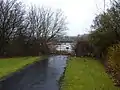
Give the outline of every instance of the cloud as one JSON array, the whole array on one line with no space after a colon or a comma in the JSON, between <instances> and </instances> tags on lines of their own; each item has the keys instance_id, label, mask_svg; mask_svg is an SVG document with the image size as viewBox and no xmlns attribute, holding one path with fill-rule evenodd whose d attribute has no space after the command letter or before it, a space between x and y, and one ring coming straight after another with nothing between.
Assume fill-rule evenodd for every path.
<instances>
[{"instance_id":1,"label":"cloud","mask_svg":"<svg viewBox=\"0 0 120 90\"><path fill-rule=\"evenodd\" d=\"M95 14L99 13L103 11L104 3L103 5L103 0L23 0L23 2L24 2L28 5L32 4L30 3L37 5L38 7L41 6L45 6L50 7L55 9L59 8L62 9L62 10L67 17L67 19L69 23L68 28L69 28L68 35L72 35L72 36L74 35L86 33L90 30L89 28L92 23L93 20L95 16ZM107 4L109 0L106 0L106 2Z\"/></svg>"}]
</instances>

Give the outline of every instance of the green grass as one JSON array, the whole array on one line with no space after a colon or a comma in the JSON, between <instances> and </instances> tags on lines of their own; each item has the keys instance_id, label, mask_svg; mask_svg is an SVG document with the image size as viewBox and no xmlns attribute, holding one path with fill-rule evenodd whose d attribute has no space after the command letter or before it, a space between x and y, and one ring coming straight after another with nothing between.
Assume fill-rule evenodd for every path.
<instances>
[{"instance_id":1,"label":"green grass","mask_svg":"<svg viewBox=\"0 0 120 90\"><path fill-rule=\"evenodd\" d=\"M29 64L31 64L36 61L39 60L40 57L21 57L17 58L12 58L0 59L0 78L1 78L10 74L20 69Z\"/></svg>"},{"instance_id":2,"label":"green grass","mask_svg":"<svg viewBox=\"0 0 120 90\"><path fill-rule=\"evenodd\" d=\"M66 69L65 76L62 83L61 90L120 90L120 88L115 87L112 82L112 81L105 72L104 68L101 63L96 60L95 60L91 58L80 58L72 57L68 62L67 68ZM83 61L86 60L86 62Z\"/></svg>"}]
</instances>

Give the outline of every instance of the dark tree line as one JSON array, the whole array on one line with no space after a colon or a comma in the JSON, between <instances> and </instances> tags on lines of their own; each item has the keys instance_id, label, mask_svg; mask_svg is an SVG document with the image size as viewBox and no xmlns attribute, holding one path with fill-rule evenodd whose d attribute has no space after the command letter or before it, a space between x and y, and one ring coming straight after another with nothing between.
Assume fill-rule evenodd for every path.
<instances>
[{"instance_id":1,"label":"dark tree line","mask_svg":"<svg viewBox=\"0 0 120 90\"><path fill-rule=\"evenodd\" d=\"M94 20L93 19L93 24L91 26L92 31L87 35L88 37L87 42L89 46L90 43L90 48L91 46L93 50L91 51L90 49L90 54L91 52L93 57L94 56L98 58L105 58L107 53L108 47L112 46L114 44L118 44L120 41L120 1L118 0L115 0L111 1L111 7L109 8L104 12L97 15L96 16ZM86 40L84 37L82 41L86 41ZM80 46L81 48L82 43ZM79 39L78 42L79 44Z\"/></svg>"},{"instance_id":2,"label":"dark tree line","mask_svg":"<svg viewBox=\"0 0 120 90\"><path fill-rule=\"evenodd\" d=\"M115 0L112 2L112 6L108 9L107 10L106 12L100 14L95 17L94 22L92 26L93 31L91 33L89 39L90 37L90 42L94 45L94 49L93 54L94 52L95 56L102 57L106 56L108 47L113 45L114 44L118 44L120 41L120 1Z\"/></svg>"},{"instance_id":3,"label":"dark tree line","mask_svg":"<svg viewBox=\"0 0 120 90\"><path fill-rule=\"evenodd\" d=\"M61 10L52 11L52 9L51 8L41 7L39 8L35 6L31 6L27 11L25 8L25 7L22 2L20 2L16 0L0 0L0 56L14 56L33 55L38 55L39 53L48 54L49 52L49 48L47 44L49 42L55 39L55 37L57 37L64 34L65 30L67 29L66 24L66 18L63 14Z\"/></svg>"}]
</instances>

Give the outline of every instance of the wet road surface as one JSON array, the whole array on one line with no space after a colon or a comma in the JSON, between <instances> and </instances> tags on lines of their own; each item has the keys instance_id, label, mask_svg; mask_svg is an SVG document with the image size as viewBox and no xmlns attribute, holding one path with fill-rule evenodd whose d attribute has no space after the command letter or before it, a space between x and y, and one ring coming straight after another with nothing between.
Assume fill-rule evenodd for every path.
<instances>
[{"instance_id":1,"label":"wet road surface","mask_svg":"<svg viewBox=\"0 0 120 90\"><path fill-rule=\"evenodd\" d=\"M66 65L67 56L52 56L50 57L46 60L41 61L33 65L28 68L23 70L19 73L1 82L0 83L0 90L59 90L59 86L58 81L59 80L61 75L63 74L64 70L64 68Z\"/></svg>"}]
</instances>

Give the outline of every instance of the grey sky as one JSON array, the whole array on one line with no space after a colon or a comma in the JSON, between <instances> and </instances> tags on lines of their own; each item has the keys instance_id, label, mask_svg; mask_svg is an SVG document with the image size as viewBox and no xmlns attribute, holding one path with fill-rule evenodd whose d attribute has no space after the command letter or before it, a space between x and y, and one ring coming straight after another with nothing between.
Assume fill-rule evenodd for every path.
<instances>
[{"instance_id":1,"label":"grey sky","mask_svg":"<svg viewBox=\"0 0 120 90\"><path fill-rule=\"evenodd\" d=\"M80 34L88 33L89 30L90 32L90 25L91 25L94 18L96 14L97 14L103 11L104 6L103 2L105 1L103 0L24 0L22 1L26 3L24 4L30 5L32 2L32 4L36 4L38 6L43 6L50 7L56 9L62 9L63 13L64 11L65 16L67 16L67 20L69 24L68 25L69 31L67 31L67 35L71 35L72 36ZM106 0L106 4L108 4L108 1L110 0ZM107 8L107 5L106 6Z\"/></svg>"}]
</instances>

